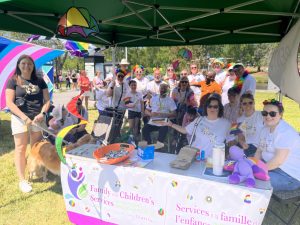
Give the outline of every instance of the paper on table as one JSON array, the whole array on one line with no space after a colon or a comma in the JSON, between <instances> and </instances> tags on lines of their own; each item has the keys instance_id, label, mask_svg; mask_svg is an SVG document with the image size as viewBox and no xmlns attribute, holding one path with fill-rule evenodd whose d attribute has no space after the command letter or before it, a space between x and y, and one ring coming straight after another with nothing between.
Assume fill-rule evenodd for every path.
<instances>
[{"instance_id":1,"label":"paper on table","mask_svg":"<svg viewBox=\"0 0 300 225\"><path fill-rule=\"evenodd\" d=\"M167 118L163 119L155 119L151 118L148 123L149 124L155 126L164 126L160 124L162 123L160 122L168 122L168 119Z\"/></svg>"}]
</instances>

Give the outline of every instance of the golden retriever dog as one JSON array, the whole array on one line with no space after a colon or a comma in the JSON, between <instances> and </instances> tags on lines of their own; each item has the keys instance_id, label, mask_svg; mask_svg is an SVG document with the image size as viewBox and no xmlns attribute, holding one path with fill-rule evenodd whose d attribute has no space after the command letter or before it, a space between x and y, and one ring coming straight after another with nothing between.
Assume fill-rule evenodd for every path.
<instances>
[{"instance_id":1,"label":"golden retriever dog","mask_svg":"<svg viewBox=\"0 0 300 225\"><path fill-rule=\"evenodd\" d=\"M48 169L52 173L56 175L60 175L60 160L56 151L56 147L46 140L42 140L34 144L31 149L28 156L27 160L27 164L29 175L29 180L32 181L34 177L38 178L42 177L44 182L47 182L47 175ZM94 142L93 138L90 134L86 134L77 141L76 143L66 146L66 151L74 149L84 144L88 143L92 143Z\"/></svg>"}]
</instances>

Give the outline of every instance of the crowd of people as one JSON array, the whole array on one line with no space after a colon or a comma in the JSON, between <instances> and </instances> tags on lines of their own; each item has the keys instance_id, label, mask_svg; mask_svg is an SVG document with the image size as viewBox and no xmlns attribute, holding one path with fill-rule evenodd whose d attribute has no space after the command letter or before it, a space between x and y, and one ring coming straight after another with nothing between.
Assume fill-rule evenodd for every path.
<instances>
[{"instance_id":1,"label":"crowd of people","mask_svg":"<svg viewBox=\"0 0 300 225\"><path fill-rule=\"evenodd\" d=\"M264 107L262 112L255 110L255 94L256 82L252 75L247 72L242 64L238 63L225 70L223 61L217 59L212 64L212 69L199 71L197 64L191 63L189 72L186 68L177 76L172 65L166 66L166 73L160 68L153 68L153 80L148 80L144 75L144 68L141 64L134 66L131 75L128 67L129 63L124 63L116 70L115 75L101 79L101 72L97 71L94 79L90 82L85 71L81 71L77 80L83 96L77 102L77 110L84 118L88 119L88 97L87 93L94 89L96 96L96 105L99 112L99 119L105 116L111 116L112 110L122 111L117 118L119 122L114 129L120 131L125 112L127 112L130 130L136 141L145 140L148 144L154 144L156 149L164 147L165 138L171 131L175 140L189 143L194 147L205 151L205 157L211 157L213 146L220 143L225 143L229 146L236 145L243 149L246 156L254 156L266 162L274 190L281 190L295 189L300 187L300 153L300 138L297 132L282 119L284 108L278 100L267 100L263 103ZM31 146L42 138L40 129L33 125L42 121L50 106L48 90L44 80L36 76L34 61L27 55L19 57L15 75L9 80L6 90L6 103L12 114L12 132L15 143L15 164L20 181L19 186L23 192L31 192L31 186L25 179L25 155L28 137L29 135ZM77 118L73 118L63 106L57 106L53 109L52 118L47 126L55 133L64 127L79 122ZM85 126L80 126L71 133L70 141L86 133ZM158 137L157 142L153 143L151 133L158 130ZM240 132L232 133L232 124L236 125ZM190 139L194 130L196 130L194 137ZM81 105L85 99L85 108Z\"/></svg>"}]
</instances>

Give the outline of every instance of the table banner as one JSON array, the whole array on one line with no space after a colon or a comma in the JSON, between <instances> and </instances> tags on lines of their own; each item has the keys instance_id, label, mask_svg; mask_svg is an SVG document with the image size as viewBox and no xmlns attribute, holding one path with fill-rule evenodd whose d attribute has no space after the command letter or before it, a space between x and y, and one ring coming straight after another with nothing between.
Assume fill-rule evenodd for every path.
<instances>
[{"instance_id":1,"label":"table banner","mask_svg":"<svg viewBox=\"0 0 300 225\"><path fill-rule=\"evenodd\" d=\"M257 225L261 224L267 209L271 194L271 190L254 189L191 177L162 172L141 168L127 167L99 164L94 160L82 160L75 157L71 157L67 155L67 165L61 164L62 167L61 174L63 193L67 211L70 221L76 224L111 224L144 225L149 224L158 225L162 224L179 225L183 224L196 225L233 225L237 224Z\"/></svg>"}]
</instances>

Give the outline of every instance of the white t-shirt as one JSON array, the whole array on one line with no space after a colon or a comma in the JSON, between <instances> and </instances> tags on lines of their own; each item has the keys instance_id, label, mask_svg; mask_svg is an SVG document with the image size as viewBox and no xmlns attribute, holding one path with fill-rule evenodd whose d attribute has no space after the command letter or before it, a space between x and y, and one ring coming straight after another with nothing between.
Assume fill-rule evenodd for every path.
<instances>
[{"instance_id":1,"label":"white t-shirt","mask_svg":"<svg viewBox=\"0 0 300 225\"><path fill-rule=\"evenodd\" d=\"M132 93L131 91L127 93L125 97L126 99L126 97L130 97L130 101L134 104L134 107L132 107L128 108L128 110L137 112L141 112L141 101L143 101L143 96L141 92Z\"/></svg>"},{"instance_id":2,"label":"white t-shirt","mask_svg":"<svg viewBox=\"0 0 300 225\"><path fill-rule=\"evenodd\" d=\"M227 72L222 70L222 71L219 72L221 73L216 74L215 79L215 81L219 84L223 83L226 77L227 73Z\"/></svg>"},{"instance_id":3,"label":"white t-shirt","mask_svg":"<svg viewBox=\"0 0 300 225\"><path fill-rule=\"evenodd\" d=\"M232 80L231 81L229 76L227 76L224 81L222 88L222 103L225 107L225 104L229 103L228 96L228 94L227 93L230 88L233 87L235 79L234 81L234 79Z\"/></svg>"},{"instance_id":4,"label":"white t-shirt","mask_svg":"<svg viewBox=\"0 0 300 225\"><path fill-rule=\"evenodd\" d=\"M111 106L111 97L108 97L106 93L106 89L97 89L96 92L96 99L97 101L96 106L98 110L102 110L102 112L106 108Z\"/></svg>"},{"instance_id":5,"label":"white t-shirt","mask_svg":"<svg viewBox=\"0 0 300 225\"><path fill-rule=\"evenodd\" d=\"M248 144L252 144L256 146L257 147L259 142L260 132L261 130L264 126L263 122L263 118L260 111L255 111L251 116L247 117L244 115L243 115L236 120L238 121L236 122L241 123L240 128L243 132L245 136L246 142Z\"/></svg>"},{"instance_id":6,"label":"white t-shirt","mask_svg":"<svg viewBox=\"0 0 300 225\"><path fill-rule=\"evenodd\" d=\"M153 80L148 83L146 88L147 92L150 92L152 96L159 95L160 93L159 89L160 85L161 84L166 82L161 81L158 83L154 81L156 80Z\"/></svg>"},{"instance_id":7,"label":"white t-shirt","mask_svg":"<svg viewBox=\"0 0 300 225\"><path fill-rule=\"evenodd\" d=\"M116 83L113 89L112 103L112 107L117 107L118 105L120 109L121 108L125 109L126 107L124 101L122 100L130 90L129 86L127 82L124 82L121 84L116 81ZM108 88L111 88L112 84L111 82ZM119 102L119 106L118 104Z\"/></svg>"},{"instance_id":8,"label":"white t-shirt","mask_svg":"<svg viewBox=\"0 0 300 225\"><path fill-rule=\"evenodd\" d=\"M192 74L188 75L188 77L189 83L193 82L197 82L204 81L205 79L205 77L201 74L197 74L195 75ZM191 87L191 88L193 91L195 95L200 95L201 93L201 89L200 87L192 86Z\"/></svg>"},{"instance_id":9,"label":"white t-shirt","mask_svg":"<svg viewBox=\"0 0 300 225\"><path fill-rule=\"evenodd\" d=\"M219 118L215 120L208 120L207 117L199 117L200 119L199 123L196 129L194 140L192 143L192 147L194 147L205 151L206 158L212 156L212 149L214 145L220 143L224 143L229 134L230 126L231 126L229 121L223 118ZM194 129L195 123L199 120L198 118L185 127L186 130L188 135L192 135Z\"/></svg>"},{"instance_id":10,"label":"white t-shirt","mask_svg":"<svg viewBox=\"0 0 300 225\"><path fill-rule=\"evenodd\" d=\"M146 78L144 77L143 76L140 80L136 78L132 79L135 80L137 83L137 91L142 93L144 95L148 94L147 93L147 85L149 82L150 81Z\"/></svg>"},{"instance_id":11,"label":"white t-shirt","mask_svg":"<svg viewBox=\"0 0 300 225\"><path fill-rule=\"evenodd\" d=\"M273 133L270 132L270 128L265 126L262 130L260 136L259 148L262 152L262 158L267 162L271 160L275 156L277 149L289 149L289 153L286 160L279 168L294 178L300 181L300 137L296 130L287 123L285 121L281 120L275 129Z\"/></svg>"},{"instance_id":12,"label":"white t-shirt","mask_svg":"<svg viewBox=\"0 0 300 225\"><path fill-rule=\"evenodd\" d=\"M171 112L176 110L176 105L173 99L168 96L161 98L160 95L155 95L157 96L152 97L150 103L150 107L147 108L153 112L167 113L171 113ZM152 117L155 118L160 118L158 117Z\"/></svg>"},{"instance_id":13,"label":"white t-shirt","mask_svg":"<svg viewBox=\"0 0 300 225\"><path fill-rule=\"evenodd\" d=\"M244 80L240 95L241 95L247 92L251 92L251 93L254 97L255 93L256 87L256 81L254 77L250 74L248 74L245 80Z\"/></svg>"}]
</instances>

